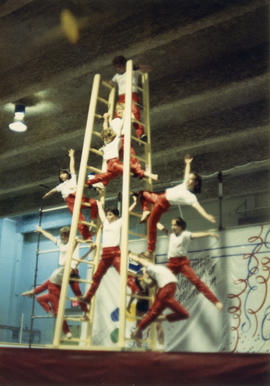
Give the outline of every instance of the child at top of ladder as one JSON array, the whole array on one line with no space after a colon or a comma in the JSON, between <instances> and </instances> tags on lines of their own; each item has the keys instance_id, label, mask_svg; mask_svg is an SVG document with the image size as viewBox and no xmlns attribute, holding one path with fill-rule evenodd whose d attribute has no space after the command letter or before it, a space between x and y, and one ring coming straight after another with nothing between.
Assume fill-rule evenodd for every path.
<instances>
[{"instance_id":1,"label":"child at top of ladder","mask_svg":"<svg viewBox=\"0 0 270 386\"><path fill-rule=\"evenodd\" d=\"M189 314L185 309L174 297L177 287L178 282L176 276L165 266L153 264L148 260L140 257L132 253L129 253L129 257L133 260L143 265L144 266L143 273L144 278L143 278L147 285L157 286L157 290L154 301L150 309L140 322L138 324L131 337L137 341L142 338L142 331L156 319L159 317L160 322L166 320L170 322L173 322L189 318ZM160 316L166 308L172 309L174 313Z\"/></svg>"},{"instance_id":2,"label":"child at top of ladder","mask_svg":"<svg viewBox=\"0 0 270 386\"><path fill-rule=\"evenodd\" d=\"M216 223L215 217L205 211L205 210L199 203L195 194L201 192L201 177L195 172L190 172L190 166L193 158L186 154L185 159L186 168L185 166L184 182L172 188L168 188L164 193L157 194L149 191L140 191L139 194L143 210L141 221L142 222L146 221L149 216L148 225L148 245L145 254L146 257L151 257L155 251L157 232L156 227L163 213L167 211L171 205L190 205L195 209L207 220L212 223ZM149 207L149 203L154 204L151 211Z\"/></svg>"},{"instance_id":3,"label":"child at top of ladder","mask_svg":"<svg viewBox=\"0 0 270 386\"><path fill-rule=\"evenodd\" d=\"M102 278L105 274L110 266L113 266L120 274L120 256L121 258L120 243L122 222L122 218L119 218L119 213L118 209L114 208L110 208L106 210L106 215L100 202L97 201L98 206L99 216L103 225L103 233L102 252L101 259L92 279L93 281L91 286L87 293L82 297L78 299L87 303L90 303L93 296L98 288ZM133 293L137 292L138 290L134 277L130 275L127 282ZM137 198L133 195L133 202L130 207L128 211L132 211L135 206L137 202Z\"/></svg>"},{"instance_id":4,"label":"child at top of ladder","mask_svg":"<svg viewBox=\"0 0 270 386\"><path fill-rule=\"evenodd\" d=\"M176 275L180 273L184 275L197 289L200 292L210 301L216 306L219 311L223 308L222 304L209 288L202 282L190 266L189 259L187 258L188 252L188 248L190 244L191 240L198 238L211 237L218 239L219 237L217 233L211 232L190 232L186 230L186 223L181 217L176 217L171 220L171 232L169 236L168 255L168 260L167 267ZM160 229L161 224L159 224L159 230Z\"/></svg>"},{"instance_id":5,"label":"child at top of ladder","mask_svg":"<svg viewBox=\"0 0 270 386\"><path fill-rule=\"evenodd\" d=\"M102 183L106 186L110 180L122 174L123 174L123 165L119 158L119 151L121 147L122 139L121 140L123 121L117 130L117 134L112 128L108 127L108 123L109 117L107 113L105 113L104 122L103 126L104 128L101 134L104 141L104 146L100 149L103 153L103 158L107 165L107 171L96 175L92 178L88 178L86 182L87 185L91 186L97 183ZM138 162L135 165L134 161L130 166L131 172L135 176L137 176L141 178L145 177L149 177L154 180L158 180L158 175L143 170Z\"/></svg>"},{"instance_id":6,"label":"child at top of ladder","mask_svg":"<svg viewBox=\"0 0 270 386\"><path fill-rule=\"evenodd\" d=\"M70 149L68 153L70 160L70 171L66 169L60 169L59 176L60 183L54 188L42 196L43 200L52 194L60 192L67 205L70 212L73 213L76 192L77 186L77 179L75 169L74 149ZM87 225L80 223L81 221L85 221L85 218L80 209L78 229L82 236L84 240L92 241L92 236ZM90 204L90 217L94 220L97 216L97 207L96 200L94 199L83 196L81 208L89 208L88 206L84 206L83 202Z\"/></svg>"},{"instance_id":7,"label":"child at top of ladder","mask_svg":"<svg viewBox=\"0 0 270 386\"><path fill-rule=\"evenodd\" d=\"M123 56L118 56L113 59L113 64L117 72L113 77L111 81L112 84L117 84L118 88L118 103L125 103L126 81L126 65L127 59ZM140 112L139 101L138 86L139 72L136 70L140 70L142 72L147 72L151 70L151 66L139 65L135 65L132 78L132 112L136 120L140 122ZM144 127L140 124L135 122L133 124L137 137L142 140L146 141L146 135L144 132ZM115 116L118 117L117 110Z\"/></svg>"}]
</instances>

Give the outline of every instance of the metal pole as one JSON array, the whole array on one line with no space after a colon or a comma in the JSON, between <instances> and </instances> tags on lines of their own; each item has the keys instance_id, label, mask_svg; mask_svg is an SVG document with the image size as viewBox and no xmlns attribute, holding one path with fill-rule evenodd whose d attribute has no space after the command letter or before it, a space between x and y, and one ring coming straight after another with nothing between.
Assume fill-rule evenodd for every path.
<instances>
[{"instance_id":1,"label":"metal pole","mask_svg":"<svg viewBox=\"0 0 270 386\"><path fill-rule=\"evenodd\" d=\"M24 317L24 313L22 313L21 316L20 330L19 337L19 341L20 345L22 343L23 329Z\"/></svg>"},{"instance_id":2,"label":"metal pole","mask_svg":"<svg viewBox=\"0 0 270 386\"><path fill-rule=\"evenodd\" d=\"M221 171L219 171L218 176L218 189L219 207L219 229L220 231L224 229L223 226L222 222L223 222L222 214L222 210L223 192L223 176Z\"/></svg>"},{"instance_id":3,"label":"metal pole","mask_svg":"<svg viewBox=\"0 0 270 386\"><path fill-rule=\"evenodd\" d=\"M40 239L41 235L40 232L38 232L37 239L36 259L35 270L34 275L34 279L33 288L35 288L37 283L38 262L39 254ZM31 320L30 323L29 342L29 348L31 348L32 342L32 336L33 324L34 320L33 318L35 310L35 298L33 295L32 302ZM42 215L43 213L42 209L43 201L39 210L39 218L38 225L41 226L42 219Z\"/></svg>"}]
</instances>

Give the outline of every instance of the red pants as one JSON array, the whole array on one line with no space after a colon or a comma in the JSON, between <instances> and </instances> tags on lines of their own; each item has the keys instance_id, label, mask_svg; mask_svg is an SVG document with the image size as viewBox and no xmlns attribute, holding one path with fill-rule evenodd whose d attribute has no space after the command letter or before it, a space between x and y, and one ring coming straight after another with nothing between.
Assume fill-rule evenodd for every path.
<instances>
[{"instance_id":1,"label":"red pants","mask_svg":"<svg viewBox=\"0 0 270 386\"><path fill-rule=\"evenodd\" d=\"M132 107L132 112L136 120L140 121L140 109L138 105L139 101L139 97L138 93L134 92L132 94L132 102L133 100ZM135 132L137 137L140 138L143 133L144 135L144 128L143 126L139 124L134 122L133 125ZM119 95L117 103L125 103L125 94L120 94L122 95ZM116 113L115 112L115 118L119 116Z\"/></svg>"},{"instance_id":2,"label":"red pants","mask_svg":"<svg viewBox=\"0 0 270 386\"><path fill-rule=\"evenodd\" d=\"M157 293L153 304L149 311L143 319L139 322L138 327L143 330L151 323L161 314L164 309L169 308L173 310L174 312L166 316L167 320L171 322L189 318L189 314L182 305L175 300L174 296L176 289L176 283L170 283L159 289Z\"/></svg>"},{"instance_id":3,"label":"red pants","mask_svg":"<svg viewBox=\"0 0 270 386\"><path fill-rule=\"evenodd\" d=\"M61 288L59 285L57 285L52 283L48 280L42 284L34 289L34 293L37 294L47 289L49 293L37 297L37 300L46 312L54 311L53 312L56 318L57 315ZM62 327L64 333L66 334L71 331L70 330L68 325L66 321L64 319Z\"/></svg>"},{"instance_id":4,"label":"red pants","mask_svg":"<svg viewBox=\"0 0 270 386\"><path fill-rule=\"evenodd\" d=\"M170 258L168 264L167 262L167 267L176 275L180 273L181 273L193 284L194 284L198 291L202 293L205 297L215 304L219 301L215 295L212 292L199 278L194 271L190 266L190 262L187 258L183 256L184 257L178 257Z\"/></svg>"},{"instance_id":5,"label":"red pants","mask_svg":"<svg viewBox=\"0 0 270 386\"><path fill-rule=\"evenodd\" d=\"M97 205L96 200L89 198L87 198L83 196L82 199L83 202L89 203L91 204L90 211L90 217L92 218L96 218L97 216ZM78 224L78 229L82 236L84 240L91 239L92 239L92 237L91 233L86 225L79 223ZM74 204L75 200L75 196L74 194L70 194L65 200L66 203L71 213L73 213ZM79 221L86 221L84 216L80 210ZM84 206L82 203L81 208L89 208L90 207Z\"/></svg>"},{"instance_id":6,"label":"red pants","mask_svg":"<svg viewBox=\"0 0 270 386\"><path fill-rule=\"evenodd\" d=\"M157 230L156 226L160 219L163 213L164 213L169 209L170 205L166 198L165 193L158 194L148 191L140 191L140 199L142 206L143 210L150 210L148 203L154 204L150 214L148 222L148 243L147 250L154 253L155 249L157 236Z\"/></svg>"},{"instance_id":7,"label":"red pants","mask_svg":"<svg viewBox=\"0 0 270 386\"><path fill-rule=\"evenodd\" d=\"M120 262L121 252L119 247L107 247L102 249L102 254L101 259L99 263L98 267L93 277L93 282L85 297L89 302L94 295L100 283L102 278L105 274L110 266L113 266L120 274ZM137 292L138 290L134 277L128 276L127 284L131 289L133 293Z\"/></svg>"},{"instance_id":8,"label":"red pants","mask_svg":"<svg viewBox=\"0 0 270 386\"><path fill-rule=\"evenodd\" d=\"M130 159L130 165L131 171L135 173L135 175L141 178L144 176L144 171L140 163L136 157L135 149L132 147L130 149L131 154ZM121 147L119 150L119 159L121 160L123 159L124 145L124 136L121 137L121 143L122 141ZM132 158L132 153L135 156L133 157Z\"/></svg>"},{"instance_id":9,"label":"red pants","mask_svg":"<svg viewBox=\"0 0 270 386\"><path fill-rule=\"evenodd\" d=\"M99 174L95 174L94 178L87 180L86 184L88 185L92 185L96 183L101 182L105 185L107 185L111 179L115 178L122 174L123 174L123 165L118 158L114 158L107 161L107 171ZM145 171L137 169L135 170L131 165L131 171L137 175L138 175L143 178L144 172Z\"/></svg>"}]
</instances>

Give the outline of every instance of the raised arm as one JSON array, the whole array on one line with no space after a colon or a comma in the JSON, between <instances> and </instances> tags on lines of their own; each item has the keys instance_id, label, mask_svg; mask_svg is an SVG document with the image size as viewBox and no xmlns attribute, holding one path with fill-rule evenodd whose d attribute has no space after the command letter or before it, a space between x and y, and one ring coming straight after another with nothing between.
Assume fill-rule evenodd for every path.
<instances>
[{"instance_id":1,"label":"raised arm","mask_svg":"<svg viewBox=\"0 0 270 386\"><path fill-rule=\"evenodd\" d=\"M101 221L103 223L105 221L106 217L105 212L100 201L97 200L98 213Z\"/></svg>"},{"instance_id":2,"label":"raised arm","mask_svg":"<svg viewBox=\"0 0 270 386\"><path fill-rule=\"evenodd\" d=\"M216 220L214 216L210 214L208 214L205 210L199 203L200 202L195 202L197 203L192 204L192 207L198 211L201 215L203 217L207 220L212 223L216 223Z\"/></svg>"},{"instance_id":3,"label":"raised arm","mask_svg":"<svg viewBox=\"0 0 270 386\"><path fill-rule=\"evenodd\" d=\"M159 230L166 234L167 236L169 233L169 231L162 223L158 222L156 226L158 230Z\"/></svg>"},{"instance_id":4,"label":"raised arm","mask_svg":"<svg viewBox=\"0 0 270 386\"><path fill-rule=\"evenodd\" d=\"M191 234L191 238L193 239L197 238L212 237L218 239L219 239L219 235L217 233L211 232L192 232Z\"/></svg>"},{"instance_id":5,"label":"raised arm","mask_svg":"<svg viewBox=\"0 0 270 386\"><path fill-rule=\"evenodd\" d=\"M190 173L191 169L191 163L193 159L189 154L186 154L184 159L185 163L184 179L186 180L188 177Z\"/></svg>"},{"instance_id":6,"label":"raised arm","mask_svg":"<svg viewBox=\"0 0 270 386\"><path fill-rule=\"evenodd\" d=\"M70 149L68 153L70 159L70 163L69 166L70 172L71 174L75 174L75 160L74 156L75 152L74 149Z\"/></svg>"},{"instance_id":7,"label":"raised arm","mask_svg":"<svg viewBox=\"0 0 270 386\"><path fill-rule=\"evenodd\" d=\"M53 194L56 193L57 189L56 191L56 188L54 188L52 189L46 193L42 196L42 199L44 199Z\"/></svg>"},{"instance_id":8,"label":"raised arm","mask_svg":"<svg viewBox=\"0 0 270 386\"><path fill-rule=\"evenodd\" d=\"M57 240L56 237L55 237L50 233L49 232L44 230L39 226L36 227L36 232L39 232L40 233L45 237L54 243L57 244Z\"/></svg>"}]
</instances>

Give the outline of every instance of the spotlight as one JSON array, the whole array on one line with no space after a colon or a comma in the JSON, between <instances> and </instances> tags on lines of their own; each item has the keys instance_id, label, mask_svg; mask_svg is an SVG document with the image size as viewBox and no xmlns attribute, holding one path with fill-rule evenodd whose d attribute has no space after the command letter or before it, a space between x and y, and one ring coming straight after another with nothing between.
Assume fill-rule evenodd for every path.
<instances>
[{"instance_id":1,"label":"spotlight","mask_svg":"<svg viewBox=\"0 0 270 386\"><path fill-rule=\"evenodd\" d=\"M16 106L15 104L15 108L14 123L13 121L10 125L9 123L9 129L16 132L25 132L27 129L27 127L25 123L23 122L25 114L25 106L23 105L17 104Z\"/></svg>"}]
</instances>

